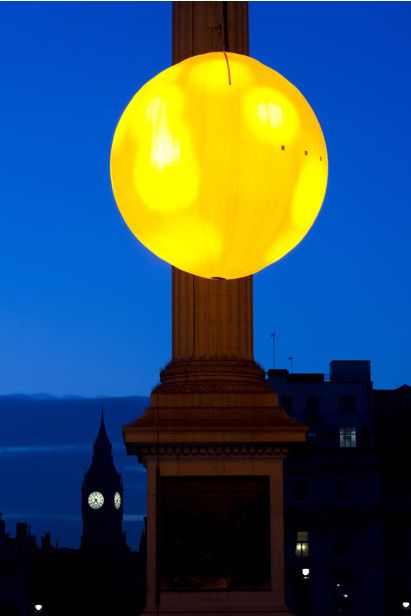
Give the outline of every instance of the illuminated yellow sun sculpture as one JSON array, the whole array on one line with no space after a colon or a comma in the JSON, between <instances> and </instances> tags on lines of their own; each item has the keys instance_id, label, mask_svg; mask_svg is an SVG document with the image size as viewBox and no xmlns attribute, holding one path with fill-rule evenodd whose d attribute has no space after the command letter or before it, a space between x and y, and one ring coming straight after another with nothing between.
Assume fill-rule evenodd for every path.
<instances>
[{"instance_id":1,"label":"illuminated yellow sun sculpture","mask_svg":"<svg viewBox=\"0 0 411 616\"><path fill-rule=\"evenodd\" d=\"M111 179L116 202L127 225L140 242L156 255L179 269L201 277L233 279L252 274L280 259L300 242L312 225L321 207L326 190L328 166L325 140L315 114L301 93L280 74L252 58L234 53L214 52L192 57L161 72L139 90L126 108L115 131L111 154Z\"/></svg>"}]
</instances>

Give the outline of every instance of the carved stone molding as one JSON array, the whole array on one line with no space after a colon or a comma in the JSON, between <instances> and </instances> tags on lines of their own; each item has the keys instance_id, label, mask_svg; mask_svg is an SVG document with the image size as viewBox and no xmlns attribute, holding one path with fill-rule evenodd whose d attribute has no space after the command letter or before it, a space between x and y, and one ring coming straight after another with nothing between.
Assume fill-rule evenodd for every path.
<instances>
[{"instance_id":1,"label":"carved stone molding","mask_svg":"<svg viewBox=\"0 0 411 616\"><path fill-rule=\"evenodd\" d=\"M253 360L238 360L219 358L220 359L172 360L160 374L160 385L156 387L153 393L190 392L264 392L270 389L265 380L265 371Z\"/></svg>"},{"instance_id":2,"label":"carved stone molding","mask_svg":"<svg viewBox=\"0 0 411 616\"><path fill-rule=\"evenodd\" d=\"M184 443L161 444L151 443L152 444L141 445L135 448L133 453L136 455L141 463L146 464L149 458L170 459L181 458L194 460L197 459L230 459L241 458L242 460L259 458L260 459L286 458L288 451L288 447L282 444L228 443L222 445L199 443L192 443L188 444Z\"/></svg>"}]
</instances>

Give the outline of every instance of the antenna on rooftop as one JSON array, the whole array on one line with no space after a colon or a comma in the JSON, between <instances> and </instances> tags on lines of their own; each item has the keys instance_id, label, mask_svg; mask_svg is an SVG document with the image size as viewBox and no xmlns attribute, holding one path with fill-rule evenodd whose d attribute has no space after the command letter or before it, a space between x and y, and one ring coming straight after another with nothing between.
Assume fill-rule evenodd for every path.
<instances>
[{"instance_id":1,"label":"antenna on rooftop","mask_svg":"<svg viewBox=\"0 0 411 616\"><path fill-rule=\"evenodd\" d=\"M293 356L289 356L288 359L290 367L289 372L292 373L293 373L293 362L294 358Z\"/></svg>"}]
</instances>

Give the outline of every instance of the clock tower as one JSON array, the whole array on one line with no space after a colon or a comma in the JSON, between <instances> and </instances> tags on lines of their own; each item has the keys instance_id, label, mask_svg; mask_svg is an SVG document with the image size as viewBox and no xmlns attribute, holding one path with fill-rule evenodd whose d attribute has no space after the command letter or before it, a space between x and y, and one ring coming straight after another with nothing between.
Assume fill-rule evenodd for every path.
<instances>
[{"instance_id":1,"label":"clock tower","mask_svg":"<svg viewBox=\"0 0 411 616\"><path fill-rule=\"evenodd\" d=\"M106 431L104 420L104 414L102 413L99 431L93 446L93 455L91 464L84 476L82 487L82 513L83 529L81 541L81 548L86 550L101 551L114 550L126 548L125 534L122 530L123 506L123 486L121 477L114 465L112 454L112 447Z\"/></svg>"}]
</instances>

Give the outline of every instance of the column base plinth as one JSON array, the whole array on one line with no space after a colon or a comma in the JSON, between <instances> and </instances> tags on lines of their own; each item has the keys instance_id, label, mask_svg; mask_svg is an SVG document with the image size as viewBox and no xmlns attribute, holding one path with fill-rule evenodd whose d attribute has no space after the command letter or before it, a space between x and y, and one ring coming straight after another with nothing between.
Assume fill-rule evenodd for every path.
<instances>
[{"instance_id":1,"label":"column base plinth","mask_svg":"<svg viewBox=\"0 0 411 616\"><path fill-rule=\"evenodd\" d=\"M203 592L197 593L184 593L161 593L158 605L148 602L142 616L244 616L293 616L287 607L278 603L275 597L275 593L270 592L262 593L240 593L236 592L208 594Z\"/></svg>"},{"instance_id":2,"label":"column base plinth","mask_svg":"<svg viewBox=\"0 0 411 616\"><path fill-rule=\"evenodd\" d=\"M291 612L287 609L281 610L263 610L249 609L245 608L240 611L239 610L231 611L224 609L213 611L192 611L194 610L184 611L179 610L177 611L164 610L161 608L157 609L142 611L142 616L293 616Z\"/></svg>"}]
</instances>

